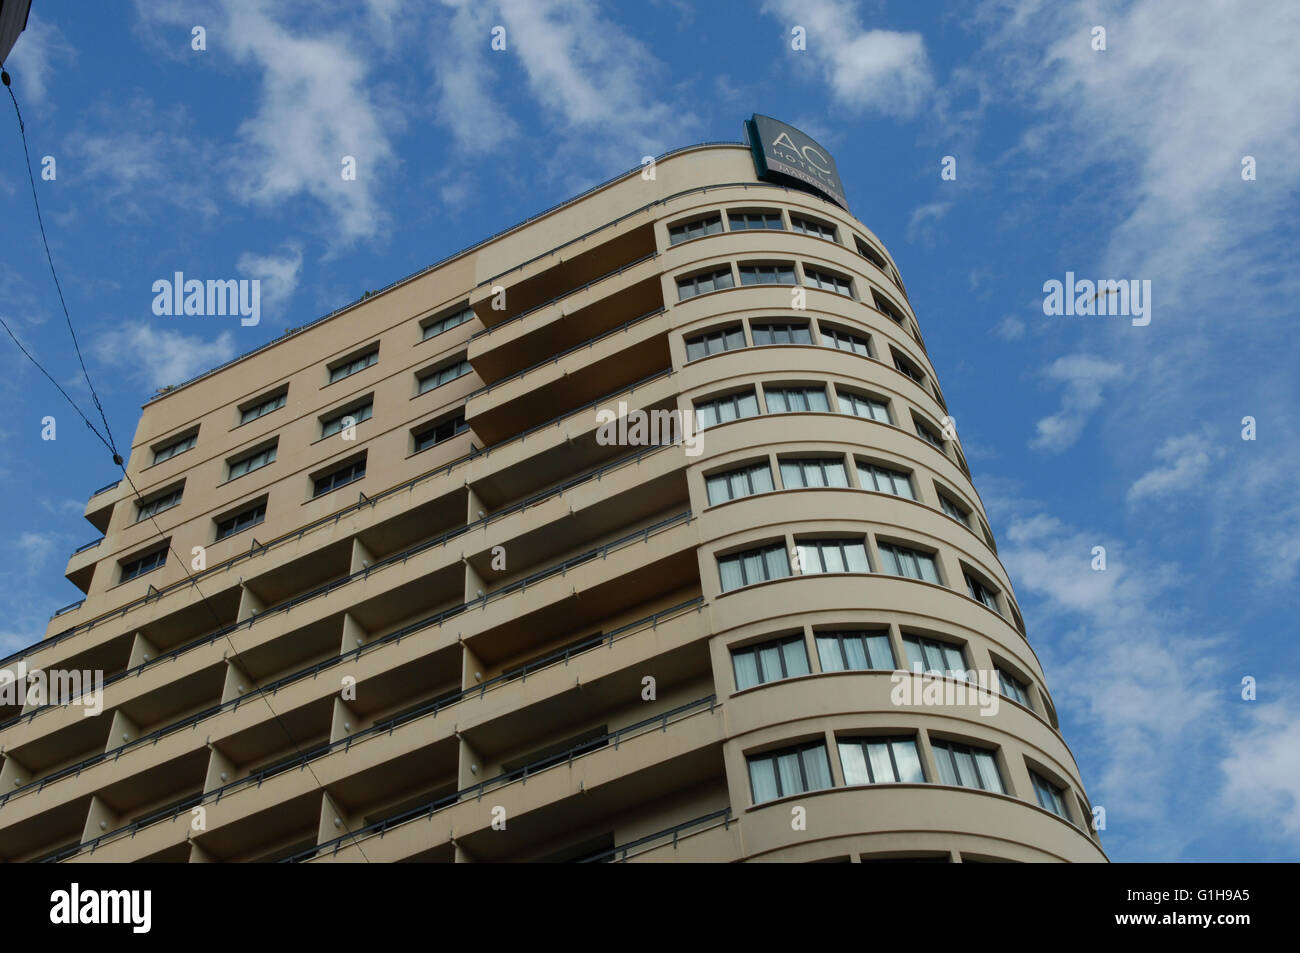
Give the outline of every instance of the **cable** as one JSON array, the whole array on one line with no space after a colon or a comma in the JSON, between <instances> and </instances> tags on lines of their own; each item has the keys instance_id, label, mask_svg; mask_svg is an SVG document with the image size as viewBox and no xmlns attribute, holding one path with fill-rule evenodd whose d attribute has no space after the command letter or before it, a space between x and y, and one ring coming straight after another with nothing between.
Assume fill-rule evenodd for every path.
<instances>
[{"instance_id":1,"label":"cable","mask_svg":"<svg viewBox=\"0 0 1300 953\"><path fill-rule=\"evenodd\" d=\"M120 455L117 450L110 426L101 402L90 378L79 345L53 261L43 222L25 132L25 125L7 72L0 71L0 80L8 91L17 116L31 190L45 252L71 338L94 404L100 415L107 438L101 437L112 452L115 463L121 464Z\"/></svg>"},{"instance_id":2,"label":"cable","mask_svg":"<svg viewBox=\"0 0 1300 953\"><path fill-rule=\"evenodd\" d=\"M103 422L105 434L101 434L67 393L27 350L2 318L0 323L20 350L56 387L92 431L109 450L135 495L137 503L143 507L143 499L128 472L126 464L117 449L106 414L90 377L84 361L52 258L43 222L21 112L11 86L10 74L0 69L0 80L9 92L17 116L37 218L47 259L74 347L94 404ZM225 627L220 617L187 569L184 561L158 523L154 514L149 516L158 536L167 539L167 548L175 557L186 577L211 615L218 630ZM244 667L244 672L298 756L305 757L302 750L266 695ZM321 793L328 794L309 761L304 760L303 765L311 775ZM232 658L239 662L240 654L227 632L224 636L232 651ZM354 842L365 861L370 862L355 834ZM349 835L353 833L347 823L342 824Z\"/></svg>"}]
</instances>

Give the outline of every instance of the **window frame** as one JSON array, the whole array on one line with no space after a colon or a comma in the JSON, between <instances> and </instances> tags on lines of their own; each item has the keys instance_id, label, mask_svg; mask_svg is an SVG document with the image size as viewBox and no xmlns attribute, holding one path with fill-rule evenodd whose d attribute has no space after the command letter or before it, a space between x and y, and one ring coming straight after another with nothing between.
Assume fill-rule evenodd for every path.
<instances>
[{"instance_id":1,"label":"window frame","mask_svg":"<svg viewBox=\"0 0 1300 953\"><path fill-rule=\"evenodd\" d=\"M342 359L327 365L328 377L327 385L336 383L363 371L377 364L380 350L379 343L377 342L372 345L353 353L351 357Z\"/></svg>"}]
</instances>

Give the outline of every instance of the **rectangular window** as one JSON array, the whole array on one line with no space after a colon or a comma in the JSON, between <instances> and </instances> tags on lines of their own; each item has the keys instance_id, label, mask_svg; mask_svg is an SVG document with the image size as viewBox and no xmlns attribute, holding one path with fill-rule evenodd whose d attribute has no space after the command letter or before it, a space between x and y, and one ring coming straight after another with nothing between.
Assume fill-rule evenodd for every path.
<instances>
[{"instance_id":1,"label":"rectangular window","mask_svg":"<svg viewBox=\"0 0 1300 953\"><path fill-rule=\"evenodd\" d=\"M361 371L377 363L379 348L375 347L363 354L331 368L329 374L330 383L338 381Z\"/></svg>"},{"instance_id":2,"label":"rectangular window","mask_svg":"<svg viewBox=\"0 0 1300 953\"><path fill-rule=\"evenodd\" d=\"M907 321L900 309L895 306L882 296L873 291L873 301L877 310L883 313L897 323L905 327L907 326Z\"/></svg>"},{"instance_id":3,"label":"rectangular window","mask_svg":"<svg viewBox=\"0 0 1300 953\"><path fill-rule=\"evenodd\" d=\"M910 668L914 671L918 670L925 673L936 673L967 680L967 669L962 649L958 646L949 643L914 635L904 635L903 641Z\"/></svg>"},{"instance_id":4,"label":"rectangular window","mask_svg":"<svg viewBox=\"0 0 1300 953\"><path fill-rule=\"evenodd\" d=\"M753 798L756 804L795 794L831 788L833 784L825 744L817 743L749 757L748 762Z\"/></svg>"},{"instance_id":5,"label":"rectangular window","mask_svg":"<svg viewBox=\"0 0 1300 953\"><path fill-rule=\"evenodd\" d=\"M1032 707L1029 700L1029 686L1001 666L995 666L998 676L1000 693L1027 707Z\"/></svg>"},{"instance_id":6,"label":"rectangular window","mask_svg":"<svg viewBox=\"0 0 1300 953\"><path fill-rule=\"evenodd\" d=\"M941 508L946 515L969 527L970 523L966 512L944 494L940 492L938 496Z\"/></svg>"},{"instance_id":7,"label":"rectangular window","mask_svg":"<svg viewBox=\"0 0 1300 953\"><path fill-rule=\"evenodd\" d=\"M184 486L180 486L146 502L135 504L138 508L135 520L137 523L152 516L156 516L164 510L169 510L181 501L181 496Z\"/></svg>"},{"instance_id":8,"label":"rectangular window","mask_svg":"<svg viewBox=\"0 0 1300 953\"><path fill-rule=\"evenodd\" d=\"M770 467L766 461L762 463L712 475L706 477L706 485L709 504L713 505L774 489Z\"/></svg>"},{"instance_id":9,"label":"rectangular window","mask_svg":"<svg viewBox=\"0 0 1300 953\"><path fill-rule=\"evenodd\" d=\"M245 424L261 417L285 405L287 398L287 391L283 391L276 395L265 399L241 410L240 424Z\"/></svg>"},{"instance_id":10,"label":"rectangular window","mask_svg":"<svg viewBox=\"0 0 1300 953\"><path fill-rule=\"evenodd\" d=\"M336 414L322 421L322 430L321 437L325 438L344 430L346 426L353 426L371 418L373 410L373 400L367 400L364 404Z\"/></svg>"},{"instance_id":11,"label":"rectangular window","mask_svg":"<svg viewBox=\"0 0 1300 953\"><path fill-rule=\"evenodd\" d=\"M926 425L918 421L914 421L917 435L940 451L944 451L944 445L943 440Z\"/></svg>"},{"instance_id":12,"label":"rectangular window","mask_svg":"<svg viewBox=\"0 0 1300 953\"><path fill-rule=\"evenodd\" d=\"M831 225L791 215L791 229L800 233L834 241L836 240L836 229Z\"/></svg>"},{"instance_id":13,"label":"rectangular window","mask_svg":"<svg viewBox=\"0 0 1300 953\"><path fill-rule=\"evenodd\" d=\"M266 501L264 500L254 506L218 522L216 539L219 541L260 523L264 520L266 512Z\"/></svg>"},{"instance_id":14,"label":"rectangular window","mask_svg":"<svg viewBox=\"0 0 1300 953\"><path fill-rule=\"evenodd\" d=\"M880 543L878 547L880 553L883 572L894 575L917 579L939 584L940 580L934 556L914 549L891 544Z\"/></svg>"},{"instance_id":15,"label":"rectangular window","mask_svg":"<svg viewBox=\"0 0 1300 953\"><path fill-rule=\"evenodd\" d=\"M846 785L892 783L925 783L925 778L914 738L855 738L838 740L838 747Z\"/></svg>"},{"instance_id":16,"label":"rectangular window","mask_svg":"<svg viewBox=\"0 0 1300 953\"><path fill-rule=\"evenodd\" d=\"M732 652L733 667L737 692L757 685L795 676L811 674L804 639L800 635L746 647Z\"/></svg>"},{"instance_id":17,"label":"rectangular window","mask_svg":"<svg viewBox=\"0 0 1300 953\"><path fill-rule=\"evenodd\" d=\"M229 463L229 479L234 479L265 466L274 461L276 457L277 444L272 444L267 447Z\"/></svg>"},{"instance_id":18,"label":"rectangular window","mask_svg":"<svg viewBox=\"0 0 1300 953\"><path fill-rule=\"evenodd\" d=\"M473 319L475 315L472 309L466 307L448 315L431 321L422 327L422 340L427 340Z\"/></svg>"},{"instance_id":19,"label":"rectangular window","mask_svg":"<svg viewBox=\"0 0 1300 953\"><path fill-rule=\"evenodd\" d=\"M858 354L870 358L872 354L869 338L860 336L844 331L822 325L820 331L822 345Z\"/></svg>"},{"instance_id":20,"label":"rectangular window","mask_svg":"<svg viewBox=\"0 0 1300 953\"><path fill-rule=\"evenodd\" d=\"M805 266L804 270L805 278L805 284L812 287L833 292L845 296L852 297L852 291L851 280L845 277L818 270Z\"/></svg>"},{"instance_id":21,"label":"rectangular window","mask_svg":"<svg viewBox=\"0 0 1300 953\"><path fill-rule=\"evenodd\" d=\"M751 390L696 404L695 411L697 429L703 429L717 424L758 415L757 395Z\"/></svg>"},{"instance_id":22,"label":"rectangular window","mask_svg":"<svg viewBox=\"0 0 1300 953\"><path fill-rule=\"evenodd\" d=\"M197 433L194 433L166 445L154 451L154 457L153 461L155 465L191 449L196 445Z\"/></svg>"},{"instance_id":23,"label":"rectangular window","mask_svg":"<svg viewBox=\"0 0 1300 953\"><path fill-rule=\"evenodd\" d=\"M770 265L743 265L739 266L741 285L763 285L767 284L786 285L792 285L796 283L794 267L792 264L774 264Z\"/></svg>"},{"instance_id":24,"label":"rectangular window","mask_svg":"<svg viewBox=\"0 0 1300 953\"><path fill-rule=\"evenodd\" d=\"M855 236L855 243L858 253L870 262L886 275L890 275L890 270L883 256L868 244L861 239Z\"/></svg>"},{"instance_id":25,"label":"rectangular window","mask_svg":"<svg viewBox=\"0 0 1300 953\"><path fill-rule=\"evenodd\" d=\"M810 458L784 459L780 462L783 487L787 489L823 487L845 487L849 485L843 459L838 457Z\"/></svg>"},{"instance_id":26,"label":"rectangular window","mask_svg":"<svg viewBox=\"0 0 1300 953\"><path fill-rule=\"evenodd\" d=\"M414 452L418 453L424 451L469 429L462 413L415 434L415 447Z\"/></svg>"},{"instance_id":27,"label":"rectangular window","mask_svg":"<svg viewBox=\"0 0 1300 953\"><path fill-rule=\"evenodd\" d=\"M916 365L897 351L893 351L893 358L895 367L901 372L923 387L925 384L925 375Z\"/></svg>"},{"instance_id":28,"label":"rectangular window","mask_svg":"<svg viewBox=\"0 0 1300 953\"><path fill-rule=\"evenodd\" d=\"M1006 794L993 751L952 742L932 740L931 744L939 771L940 783L948 785L974 788Z\"/></svg>"},{"instance_id":29,"label":"rectangular window","mask_svg":"<svg viewBox=\"0 0 1300 953\"><path fill-rule=\"evenodd\" d=\"M866 490L888 493L910 499L915 499L914 493L909 475L902 472L859 461L857 467L861 487Z\"/></svg>"},{"instance_id":30,"label":"rectangular window","mask_svg":"<svg viewBox=\"0 0 1300 953\"><path fill-rule=\"evenodd\" d=\"M723 228L720 214L697 219L689 222L669 227L670 245L674 245L692 239L722 232Z\"/></svg>"},{"instance_id":31,"label":"rectangular window","mask_svg":"<svg viewBox=\"0 0 1300 953\"><path fill-rule=\"evenodd\" d=\"M814 387L769 387L764 390L768 413L799 412L827 412L829 408L824 388L818 386Z\"/></svg>"},{"instance_id":32,"label":"rectangular window","mask_svg":"<svg viewBox=\"0 0 1300 953\"><path fill-rule=\"evenodd\" d=\"M755 346L795 344L813 344L808 325L804 323L764 323L751 325L751 332Z\"/></svg>"},{"instance_id":33,"label":"rectangular window","mask_svg":"<svg viewBox=\"0 0 1300 953\"><path fill-rule=\"evenodd\" d=\"M862 631L818 631L815 635L821 669L825 672L868 670L886 671L895 669L896 665L887 633Z\"/></svg>"},{"instance_id":34,"label":"rectangular window","mask_svg":"<svg viewBox=\"0 0 1300 953\"><path fill-rule=\"evenodd\" d=\"M1034 771L1030 770L1030 776L1039 805L1064 819L1069 820L1069 816L1063 790Z\"/></svg>"},{"instance_id":35,"label":"rectangular window","mask_svg":"<svg viewBox=\"0 0 1300 953\"><path fill-rule=\"evenodd\" d=\"M969 596L996 612L999 612L997 599L995 591L983 584L968 572L964 574Z\"/></svg>"},{"instance_id":36,"label":"rectangular window","mask_svg":"<svg viewBox=\"0 0 1300 953\"><path fill-rule=\"evenodd\" d=\"M864 541L860 539L846 538L796 540L801 574L842 573L866 573L871 571Z\"/></svg>"},{"instance_id":37,"label":"rectangular window","mask_svg":"<svg viewBox=\"0 0 1300 953\"><path fill-rule=\"evenodd\" d=\"M788 558L783 544L777 544L732 554L718 559L722 592L770 580L788 577L790 573Z\"/></svg>"},{"instance_id":38,"label":"rectangular window","mask_svg":"<svg viewBox=\"0 0 1300 953\"><path fill-rule=\"evenodd\" d=\"M679 301L717 290L734 287L734 280L730 268L727 267L677 280L679 295Z\"/></svg>"},{"instance_id":39,"label":"rectangular window","mask_svg":"<svg viewBox=\"0 0 1300 953\"><path fill-rule=\"evenodd\" d=\"M166 558L167 548L163 547L129 562L122 563L122 572L120 582L125 582L145 574L164 565Z\"/></svg>"},{"instance_id":40,"label":"rectangular window","mask_svg":"<svg viewBox=\"0 0 1300 953\"><path fill-rule=\"evenodd\" d=\"M686 339L687 361L693 361L716 353L746 347L743 329L739 324L732 327L714 330Z\"/></svg>"},{"instance_id":41,"label":"rectangular window","mask_svg":"<svg viewBox=\"0 0 1300 953\"><path fill-rule=\"evenodd\" d=\"M418 378L418 393L422 394L471 373L472 367L464 357L459 360L432 371Z\"/></svg>"},{"instance_id":42,"label":"rectangular window","mask_svg":"<svg viewBox=\"0 0 1300 953\"><path fill-rule=\"evenodd\" d=\"M366 461L364 457L356 461L315 479L313 485L313 498L321 496L364 478L366 471Z\"/></svg>"},{"instance_id":43,"label":"rectangular window","mask_svg":"<svg viewBox=\"0 0 1300 953\"><path fill-rule=\"evenodd\" d=\"M841 389L837 389L839 408L841 413L870 419L889 424L893 423L887 404L879 400Z\"/></svg>"},{"instance_id":44,"label":"rectangular window","mask_svg":"<svg viewBox=\"0 0 1300 953\"><path fill-rule=\"evenodd\" d=\"M744 213L728 212L729 228L734 231L741 230L783 230L780 212L762 212Z\"/></svg>"}]
</instances>

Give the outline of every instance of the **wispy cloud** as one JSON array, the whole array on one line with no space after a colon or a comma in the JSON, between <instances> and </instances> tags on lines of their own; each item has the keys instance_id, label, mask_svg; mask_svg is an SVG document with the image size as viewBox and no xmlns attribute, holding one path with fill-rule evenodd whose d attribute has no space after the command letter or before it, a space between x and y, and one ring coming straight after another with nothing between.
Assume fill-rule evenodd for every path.
<instances>
[{"instance_id":1,"label":"wispy cloud","mask_svg":"<svg viewBox=\"0 0 1300 953\"><path fill-rule=\"evenodd\" d=\"M26 28L15 45L5 65L12 78L20 102L43 106L48 104L48 89L56 74L56 64L71 63L77 55L57 25L47 21L34 12L28 15Z\"/></svg>"},{"instance_id":2,"label":"wispy cloud","mask_svg":"<svg viewBox=\"0 0 1300 953\"><path fill-rule=\"evenodd\" d=\"M242 253L237 262L237 268L241 275L260 280L261 297L260 304L263 312L274 321L278 318L283 318L283 310L296 289L299 281L303 257L301 246L291 243L278 253L258 254L251 252Z\"/></svg>"},{"instance_id":3,"label":"wispy cloud","mask_svg":"<svg viewBox=\"0 0 1300 953\"><path fill-rule=\"evenodd\" d=\"M129 323L122 327L102 334L93 341L93 352L99 361L122 370L126 375L150 388L179 384L234 357L237 352L233 335L226 330L212 340L174 330L159 329L156 323Z\"/></svg>"},{"instance_id":4,"label":"wispy cloud","mask_svg":"<svg viewBox=\"0 0 1300 953\"><path fill-rule=\"evenodd\" d=\"M1056 359L1042 373L1050 381L1063 385L1060 409L1054 414L1036 421L1037 436L1030 442L1033 448L1058 452L1067 449L1077 441L1090 416L1102 405L1102 395L1105 385L1121 376L1122 366L1088 354L1075 354Z\"/></svg>"}]
</instances>

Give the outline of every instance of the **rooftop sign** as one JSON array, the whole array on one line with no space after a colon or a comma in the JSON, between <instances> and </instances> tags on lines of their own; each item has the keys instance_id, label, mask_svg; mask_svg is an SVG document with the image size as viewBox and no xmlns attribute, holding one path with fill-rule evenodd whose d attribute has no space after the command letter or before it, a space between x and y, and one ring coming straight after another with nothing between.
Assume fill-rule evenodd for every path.
<instances>
[{"instance_id":1,"label":"rooftop sign","mask_svg":"<svg viewBox=\"0 0 1300 953\"><path fill-rule=\"evenodd\" d=\"M789 184L790 178L810 187L847 210L848 204L834 159L818 143L794 127L764 115L755 114L745 124L747 138L750 145L758 177L763 180Z\"/></svg>"}]
</instances>

